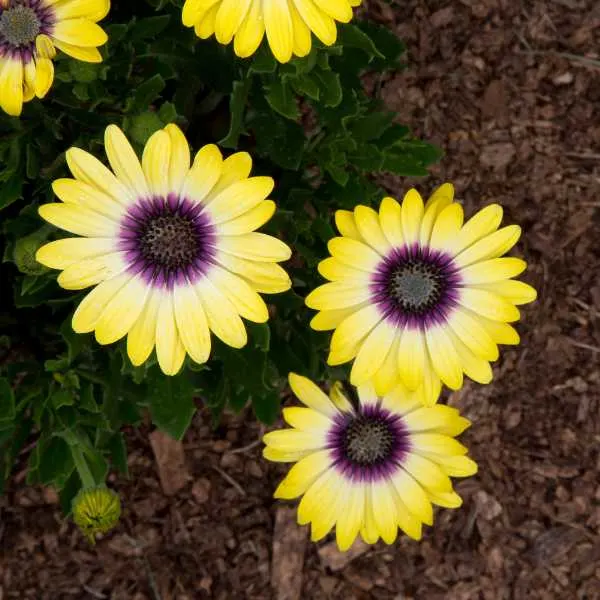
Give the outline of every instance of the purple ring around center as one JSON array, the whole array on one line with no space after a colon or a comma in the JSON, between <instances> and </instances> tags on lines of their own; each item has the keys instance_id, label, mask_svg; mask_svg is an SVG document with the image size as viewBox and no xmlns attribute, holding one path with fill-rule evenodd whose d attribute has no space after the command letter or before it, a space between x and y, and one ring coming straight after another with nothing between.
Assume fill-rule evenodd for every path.
<instances>
[{"instance_id":1,"label":"purple ring around center","mask_svg":"<svg viewBox=\"0 0 600 600\"><path fill-rule=\"evenodd\" d=\"M148 285L164 289L171 289L176 286L193 284L205 276L215 262L217 237L216 230L203 204L193 202L187 198L180 198L176 193L171 193L166 196L154 196L150 198L138 199L136 203L129 208L122 219L119 234L118 248L126 253L127 269L131 274L140 275ZM152 259L143 252L143 239L144 233L152 222L165 217L176 217L188 221L194 238L186 241L186 246L193 246L193 256L184 264L171 266Z\"/></svg>"},{"instance_id":2,"label":"purple ring around center","mask_svg":"<svg viewBox=\"0 0 600 600\"><path fill-rule=\"evenodd\" d=\"M15 0L17 1L8 8L14 8L21 6L31 8L35 13L40 23L40 27L38 35L44 34L50 36L52 35L56 21L56 17L54 9L43 0ZM29 63L34 57L36 53L35 41L23 46L15 46L11 44L0 35L0 59L6 58L16 60L21 60L23 64ZM2 9L0 6L0 17L7 8Z\"/></svg>"},{"instance_id":3,"label":"purple ring around center","mask_svg":"<svg viewBox=\"0 0 600 600\"><path fill-rule=\"evenodd\" d=\"M459 267L455 264L452 256L443 252L416 244L395 248L385 257L381 261L371 277L370 287L372 294L372 299L384 318L394 326L401 329L418 329L423 330L446 322L452 310L458 303L462 280ZM411 261L419 261L424 265L433 267L443 276L444 282L442 293L435 305L420 313L409 312L402 308L389 292L390 282L395 271Z\"/></svg>"},{"instance_id":4,"label":"purple ring around center","mask_svg":"<svg viewBox=\"0 0 600 600\"><path fill-rule=\"evenodd\" d=\"M410 432L402 420L401 415L395 414L377 405L361 405L357 414L341 413L334 418L334 423L327 435L327 447L332 454L334 468L347 479L354 483L376 482L386 480L393 476L411 451ZM375 419L386 424L392 436L393 440L389 453L385 458L370 465L358 464L352 461L345 452L345 437L349 426L353 420L360 417L370 419Z\"/></svg>"}]
</instances>

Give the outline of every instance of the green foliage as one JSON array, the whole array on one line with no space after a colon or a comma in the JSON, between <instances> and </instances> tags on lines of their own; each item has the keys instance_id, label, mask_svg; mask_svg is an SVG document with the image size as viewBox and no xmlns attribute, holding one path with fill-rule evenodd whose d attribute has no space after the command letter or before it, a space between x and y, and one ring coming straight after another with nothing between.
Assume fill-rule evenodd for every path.
<instances>
[{"instance_id":1,"label":"green foliage","mask_svg":"<svg viewBox=\"0 0 600 600\"><path fill-rule=\"evenodd\" d=\"M213 40L200 41L180 23L180 2L149 0L145 3L115 3L105 27L111 40L103 50L104 62L96 66L58 57L54 85L46 100L27 103L20 120L0 114L0 218L2 302L0 315L0 489L25 445L35 442L28 456L28 482L54 485L61 490L61 503L67 512L82 483L82 469L100 486L110 467L127 475L127 455L122 428L138 424L147 412L155 425L177 439L182 438L200 402L209 407L216 422L225 406L237 411L249 405L260 420L270 424L278 417L281 394L289 371L298 371L317 380L333 375L324 362L328 337L309 328L310 313L302 298L320 282L315 266L326 253L326 241L335 234L332 223L334 209L378 203L383 195L371 175L385 171L405 176L426 175L428 166L441 158L439 149L412 136L377 99L364 93L361 77L368 71L376 78L387 70L400 68L404 47L389 31L367 22L340 26L338 44L328 48L316 43L310 55L279 66L264 45L252 59L242 60ZM163 376L153 360L135 369L126 358L123 342L101 348L90 335L75 334L70 327L73 311L84 295L59 289L56 274L35 262L35 251L44 243L63 235L37 217L37 206L53 199L51 180L68 175L63 152L75 144L103 159L103 133L109 123L121 125L140 153L149 135L171 121L181 124L194 150L211 141L231 150L246 150L254 157L254 173L273 175L278 212L264 230L283 239L296 250L290 271L295 287L285 294L268 297L274 315L267 325L248 325L249 344L237 351L215 340L210 361L202 367L189 362L177 377Z\"/></svg>"}]
</instances>

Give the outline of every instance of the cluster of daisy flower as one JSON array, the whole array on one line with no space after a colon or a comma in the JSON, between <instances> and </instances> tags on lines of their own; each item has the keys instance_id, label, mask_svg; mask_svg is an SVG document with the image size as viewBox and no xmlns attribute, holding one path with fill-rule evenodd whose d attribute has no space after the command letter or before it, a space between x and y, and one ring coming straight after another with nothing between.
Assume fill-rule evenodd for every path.
<instances>
[{"instance_id":1,"label":"cluster of daisy flower","mask_svg":"<svg viewBox=\"0 0 600 600\"><path fill-rule=\"evenodd\" d=\"M320 263L319 271L329 281L307 295L306 305L319 311L310 324L317 330L334 330L328 362L333 366L353 361L348 391L336 383L328 395L302 375L290 374L290 387L305 406L284 408L283 417L292 428L266 433L264 456L271 461L296 462L275 493L278 498L303 497L298 508L299 523L312 523L312 539L319 540L335 526L339 548L348 549L359 533L367 543L395 541L399 529L418 540L422 525L433 523L432 505L456 507L462 503L449 478L472 475L477 468L455 437L471 424L454 409L437 403L443 383L453 390L462 387L464 374L484 384L493 378L489 362L498 359L498 344L518 344L518 335L510 323L519 319L518 305L534 300L534 288L514 279L527 266L521 259L502 256L517 242L521 230L515 225L499 228L503 209L491 204L464 223L462 206L454 201L452 185L444 184L425 203L414 189L401 202L385 197L377 211L364 205L334 215L340 235L329 241L331 256ZM154 351L164 375L177 375L187 355L201 365L209 359L213 334L230 346L241 349L248 341L243 319L260 323L270 317L260 293L284 293L292 284L279 262L289 259L292 251L280 239L255 231L272 217L276 205L268 197L274 187L271 177L250 176L252 162L248 153L238 152L225 159L215 144L202 147L192 159L184 133L173 123L149 137L140 161L122 131L113 124L106 129L105 148L111 169L79 147L67 150L67 163L74 177L55 180L52 188L61 201L40 206L39 213L47 221L76 236L49 242L36 252L39 263L61 271L57 283L72 291L92 287L73 314L72 326L77 333L93 332L99 344L109 344L127 336L127 353L134 366L144 363Z\"/></svg>"},{"instance_id":2,"label":"cluster of daisy flower","mask_svg":"<svg viewBox=\"0 0 600 600\"><path fill-rule=\"evenodd\" d=\"M20 116L24 104L35 97L42 98L48 93L54 78L53 60L57 49L78 60L93 63L102 62L102 56L97 48L107 43L107 35L97 23L108 14L111 0L0 0L0 108L12 116Z\"/></svg>"},{"instance_id":3,"label":"cluster of daisy flower","mask_svg":"<svg viewBox=\"0 0 600 600\"><path fill-rule=\"evenodd\" d=\"M52 85L54 77L53 59L57 49L78 60L93 63L102 62L102 56L98 50L109 38L98 24L110 11L110 0L0 0L0 108L12 116L20 116L24 103L35 98L44 98ZM336 21L346 23L352 19L354 7L359 5L362 0L186 0L182 10L182 21L185 26L192 27L199 38L206 39L214 35L218 43L226 45L232 43L237 56L247 58L254 54L265 37L274 56L280 63L286 63L294 57L304 57L310 53L313 33L324 45L332 45L337 39Z\"/></svg>"},{"instance_id":4,"label":"cluster of daisy flower","mask_svg":"<svg viewBox=\"0 0 600 600\"><path fill-rule=\"evenodd\" d=\"M319 273L328 281L306 297L307 306L318 311L310 323L315 330L333 331L328 362L331 366L352 362L350 385L332 384L328 395L302 375L289 374L290 388L305 406L284 408L282 415L291 428L266 433L264 455L268 460L295 463L274 494L281 499L301 498L298 509L299 524L311 523L312 540L320 540L334 528L339 549L347 550L359 534L366 543L393 543L400 530L416 540L433 520L433 505L454 508L462 504L449 478L469 476L478 469L456 437L471 424L453 408L437 403L443 387L459 390L465 374L476 382L490 383L499 345L519 343L519 336L511 324L520 318L517 306L535 300L536 290L515 279L527 266L523 260L504 256L520 238L518 225L500 227L503 209L494 203L466 221L450 184L443 184L425 203L416 190L410 190L401 202L386 196L377 210L363 205L334 214L339 236L328 241L330 256L319 264ZM173 123L150 136L140 161L123 132L113 124L106 129L104 144L110 168L82 149L70 148L65 156L73 177L55 180L52 188L60 201L40 206L39 213L48 222L73 235L46 244L36 252L39 263L61 271L57 282L68 291L91 288L74 313L71 326L78 333L93 332L99 344L110 344L126 337L127 353L133 365L142 365L154 353L165 376L178 374L187 356L200 365L210 360L212 335L236 349L248 343L244 320L265 323L270 314L261 294L283 293L291 287L291 280L279 263L291 258L291 249L277 238L256 231L274 215L275 203L268 198L275 184L270 177L250 176L252 159L243 151L224 158L216 145L203 146L193 157L183 132ZM106 35L96 23L108 13L109 0L0 0L0 107L13 116L20 114L23 102L45 95L51 85L54 48L81 60L98 63ZM311 31L326 45L336 41L336 21L348 22L357 0L186 0L181 18L202 39L215 35L220 44L232 43L241 58L253 54L265 35L276 59L283 63L311 51ZM118 500L105 488L92 489L92 482L73 513L88 535L111 528L119 514Z\"/></svg>"},{"instance_id":5,"label":"cluster of daisy flower","mask_svg":"<svg viewBox=\"0 0 600 600\"><path fill-rule=\"evenodd\" d=\"M395 541L399 529L414 539L420 539L422 524L433 524L432 505L453 508L461 506L461 499L453 490L450 478L475 474L478 466L466 455L467 449L454 438L471 424L453 408L437 403L443 384L456 391L463 385L463 374L482 384L492 380L490 362L499 358L498 345L519 343L519 336L511 324L521 317L516 306L534 301L536 293L532 287L515 279L527 266L522 259L502 256L518 241L521 231L515 224L499 228L503 212L498 204L489 205L464 223L463 207L454 200L453 186L444 183L425 203L415 189L408 191L401 204L391 197L384 198L377 211L361 204L352 211L337 210L335 219L340 236L329 240L330 257L319 263L319 273L329 281L309 294L305 304L319 311L310 324L317 330L333 330L328 363L338 365L352 361L350 380L358 392L346 394L338 384L333 386L328 396L304 377L290 374L290 386L305 408L284 408L282 415L291 428L265 434L265 456L270 460L296 463L274 494L282 499L303 496L298 509L298 522L311 524L312 540L319 540L335 526L339 549L348 550L359 533L366 543Z\"/></svg>"}]
</instances>

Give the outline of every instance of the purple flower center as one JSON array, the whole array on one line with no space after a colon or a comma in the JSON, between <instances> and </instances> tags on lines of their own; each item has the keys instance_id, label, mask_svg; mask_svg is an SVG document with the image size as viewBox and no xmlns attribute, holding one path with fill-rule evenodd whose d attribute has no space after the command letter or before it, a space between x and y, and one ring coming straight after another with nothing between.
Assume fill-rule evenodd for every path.
<instances>
[{"instance_id":1,"label":"purple flower center","mask_svg":"<svg viewBox=\"0 0 600 600\"><path fill-rule=\"evenodd\" d=\"M408 313L422 314L439 302L447 283L443 270L437 265L418 258L400 262L390 273L388 295L396 301L399 308Z\"/></svg>"},{"instance_id":2,"label":"purple flower center","mask_svg":"<svg viewBox=\"0 0 600 600\"><path fill-rule=\"evenodd\" d=\"M17 6L4 11L0 17L0 33L8 42L14 46L23 46L31 44L39 33L40 29L40 22L34 10L27 6Z\"/></svg>"},{"instance_id":3,"label":"purple flower center","mask_svg":"<svg viewBox=\"0 0 600 600\"><path fill-rule=\"evenodd\" d=\"M372 278L371 286L374 301L385 317L398 327L424 328L445 322L451 310L457 303L461 280L458 269L451 256L416 245L410 247L396 248L380 263Z\"/></svg>"},{"instance_id":4,"label":"purple flower center","mask_svg":"<svg viewBox=\"0 0 600 600\"><path fill-rule=\"evenodd\" d=\"M335 467L351 480L369 481L391 475L397 468L410 448L408 431L402 421L401 417L379 407L373 406L361 406L358 413L340 415L328 435L328 446L333 452Z\"/></svg>"},{"instance_id":5,"label":"purple flower center","mask_svg":"<svg viewBox=\"0 0 600 600\"><path fill-rule=\"evenodd\" d=\"M8 8L0 9L0 58L7 56L11 58L20 58L27 63L34 55L35 51L35 41L38 35L50 33L55 20L53 10L44 4L42 0L13 0Z\"/></svg>"},{"instance_id":6,"label":"purple flower center","mask_svg":"<svg viewBox=\"0 0 600 600\"><path fill-rule=\"evenodd\" d=\"M196 226L192 220L176 214L165 214L153 218L147 219L142 225L139 238L139 248L142 255L147 262L151 262L163 269L169 270L184 268L190 264L198 254L202 241Z\"/></svg>"},{"instance_id":7,"label":"purple flower center","mask_svg":"<svg viewBox=\"0 0 600 600\"><path fill-rule=\"evenodd\" d=\"M386 420L375 417L367 417L361 415L351 421L348 425L343 435L344 451L349 460L358 465L364 466L371 465L384 460L388 457L393 446L394 436Z\"/></svg>"},{"instance_id":8,"label":"purple flower center","mask_svg":"<svg viewBox=\"0 0 600 600\"><path fill-rule=\"evenodd\" d=\"M215 229L206 213L202 211L202 205L192 203L186 199L181 200L176 194L169 194L166 198L157 196L149 200L145 199L139 201L127 211L121 226L119 248L126 252L130 272L137 274L141 273L146 282L157 287L171 288L175 285L193 283L206 274L210 266L214 261L216 237Z\"/></svg>"}]
</instances>

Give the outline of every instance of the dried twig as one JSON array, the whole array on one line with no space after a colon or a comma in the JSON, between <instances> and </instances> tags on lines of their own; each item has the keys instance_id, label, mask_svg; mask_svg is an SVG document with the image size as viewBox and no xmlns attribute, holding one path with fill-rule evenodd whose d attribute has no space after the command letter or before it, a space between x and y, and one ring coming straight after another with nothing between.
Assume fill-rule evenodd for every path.
<instances>
[{"instance_id":1,"label":"dried twig","mask_svg":"<svg viewBox=\"0 0 600 600\"><path fill-rule=\"evenodd\" d=\"M245 497L246 493L240 484L228 474L217 466L213 465L213 469L218 473L229 483L243 496Z\"/></svg>"},{"instance_id":2,"label":"dried twig","mask_svg":"<svg viewBox=\"0 0 600 600\"><path fill-rule=\"evenodd\" d=\"M568 343L576 347L589 350L595 353L600 353L600 347L594 346L586 343L580 342L578 342L570 338L565 338Z\"/></svg>"},{"instance_id":3,"label":"dried twig","mask_svg":"<svg viewBox=\"0 0 600 600\"><path fill-rule=\"evenodd\" d=\"M101 592L85 584L83 586L84 590L88 592L91 596L100 600L103 600L108 598L108 596Z\"/></svg>"},{"instance_id":4,"label":"dried twig","mask_svg":"<svg viewBox=\"0 0 600 600\"><path fill-rule=\"evenodd\" d=\"M565 156L572 158L579 158L589 160L600 160L600 153L596 153L589 151L585 152L565 152Z\"/></svg>"},{"instance_id":5,"label":"dried twig","mask_svg":"<svg viewBox=\"0 0 600 600\"><path fill-rule=\"evenodd\" d=\"M595 543L600 539L600 537L594 534L590 531L584 526L578 523L568 521L559 517L550 514L544 513L552 521L578 531L582 533L586 537L590 540Z\"/></svg>"},{"instance_id":6,"label":"dried twig","mask_svg":"<svg viewBox=\"0 0 600 600\"><path fill-rule=\"evenodd\" d=\"M596 68L600 68L600 59L587 57L566 52L562 52L551 50L541 50L527 49L525 50L516 50L517 54L547 56L554 56L564 58L572 62L580 63L580 64Z\"/></svg>"},{"instance_id":7,"label":"dried twig","mask_svg":"<svg viewBox=\"0 0 600 600\"><path fill-rule=\"evenodd\" d=\"M259 433L258 439L251 443L241 447L232 449L225 452L224 454L241 454L249 451L258 446L262 443L262 438L265 431L265 426L261 425Z\"/></svg>"},{"instance_id":8,"label":"dried twig","mask_svg":"<svg viewBox=\"0 0 600 600\"><path fill-rule=\"evenodd\" d=\"M144 565L145 570L153 600L162 600L162 597L158 589L152 568L148 560L144 551L144 545L140 543L137 539L125 534L125 538L132 546L140 551L140 558Z\"/></svg>"}]
</instances>

